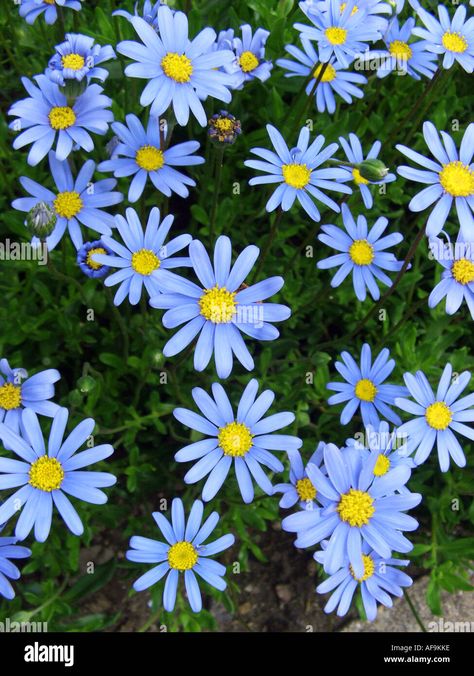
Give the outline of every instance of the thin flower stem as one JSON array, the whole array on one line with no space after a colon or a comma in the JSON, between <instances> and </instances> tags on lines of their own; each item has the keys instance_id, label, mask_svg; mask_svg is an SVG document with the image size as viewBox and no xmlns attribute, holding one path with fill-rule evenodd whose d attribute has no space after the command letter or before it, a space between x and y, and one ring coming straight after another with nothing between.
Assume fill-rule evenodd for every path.
<instances>
[{"instance_id":1,"label":"thin flower stem","mask_svg":"<svg viewBox=\"0 0 474 676\"><path fill-rule=\"evenodd\" d=\"M449 71L444 70L441 76L438 77L431 90L430 95L426 97L425 104L419 113L416 119L410 126L410 130L408 134L404 139L404 143L405 145L409 144L413 136L419 128L420 124L422 120L429 108L432 102L435 95L444 82L448 75Z\"/></svg>"},{"instance_id":2,"label":"thin flower stem","mask_svg":"<svg viewBox=\"0 0 474 676\"><path fill-rule=\"evenodd\" d=\"M419 231L409 250L406 255L401 268L398 273L393 283L381 297L379 300L359 323L350 336L351 339L360 332L370 318L376 313L378 309L382 307L384 302L394 293L409 266L411 260L415 254L425 234L425 225Z\"/></svg>"},{"instance_id":3,"label":"thin flower stem","mask_svg":"<svg viewBox=\"0 0 474 676\"><path fill-rule=\"evenodd\" d=\"M280 207L271 227L268 237L266 245L260 258L260 260L255 272L253 279L255 281L258 277L263 268L265 262L274 240L277 233L278 227L282 219L284 211Z\"/></svg>"},{"instance_id":4,"label":"thin flower stem","mask_svg":"<svg viewBox=\"0 0 474 676\"><path fill-rule=\"evenodd\" d=\"M124 357L127 362L129 353L129 336L127 326L120 312L113 302L112 293L108 287L104 287L108 299L119 328L122 335L123 341L123 351Z\"/></svg>"},{"instance_id":5,"label":"thin flower stem","mask_svg":"<svg viewBox=\"0 0 474 676\"><path fill-rule=\"evenodd\" d=\"M63 10L63 7L61 6L56 5L56 9L58 16L58 22L59 34L58 43L62 43L64 41L65 37L66 30L65 23L65 18Z\"/></svg>"},{"instance_id":6,"label":"thin flower stem","mask_svg":"<svg viewBox=\"0 0 474 676\"><path fill-rule=\"evenodd\" d=\"M222 179L222 173L224 153L225 148L216 148L215 163L214 187L209 229L209 236L211 247L212 247L214 238L215 224L220 191Z\"/></svg>"},{"instance_id":7,"label":"thin flower stem","mask_svg":"<svg viewBox=\"0 0 474 676\"><path fill-rule=\"evenodd\" d=\"M314 67L310 69L310 71L308 75L305 79L292 105L293 110L297 109L299 104L306 92L306 89L308 85L314 77L313 72Z\"/></svg>"},{"instance_id":8,"label":"thin flower stem","mask_svg":"<svg viewBox=\"0 0 474 676\"><path fill-rule=\"evenodd\" d=\"M323 63L319 73L315 80L312 88L308 95L308 99L300 115L298 115L289 136L291 138L296 135L296 133L300 128L305 117L308 111L315 93L323 77L326 70L329 65L329 61L325 63ZM302 91L305 91L307 84L306 80ZM311 77L314 78L313 69L311 69ZM316 63L314 67L318 67Z\"/></svg>"},{"instance_id":9,"label":"thin flower stem","mask_svg":"<svg viewBox=\"0 0 474 676\"><path fill-rule=\"evenodd\" d=\"M138 633L143 633L147 631L153 624L159 620L163 613L163 609L161 606L156 612L152 613L146 622L138 629Z\"/></svg>"},{"instance_id":10,"label":"thin flower stem","mask_svg":"<svg viewBox=\"0 0 474 676\"><path fill-rule=\"evenodd\" d=\"M425 227L422 227L413 242L393 283L381 297L377 303L373 305L371 309L358 324L353 331L338 338L321 343L317 346L319 350L329 347L333 347L337 344L346 343L358 335L373 315L382 307L385 302L394 292L399 284L405 273L422 240L425 233Z\"/></svg>"},{"instance_id":11,"label":"thin flower stem","mask_svg":"<svg viewBox=\"0 0 474 676\"><path fill-rule=\"evenodd\" d=\"M417 302L413 304L406 303L409 309L401 318L390 330L390 337L393 341L393 337L404 324L423 306L427 304L427 297L421 299ZM379 339L377 343L376 349L380 349L385 340L385 336L381 334Z\"/></svg>"},{"instance_id":12,"label":"thin flower stem","mask_svg":"<svg viewBox=\"0 0 474 676\"><path fill-rule=\"evenodd\" d=\"M417 610L408 593L406 589L404 589L404 595L410 609L414 617L422 632L427 633L427 630Z\"/></svg>"},{"instance_id":13,"label":"thin flower stem","mask_svg":"<svg viewBox=\"0 0 474 676\"><path fill-rule=\"evenodd\" d=\"M393 142L406 127L406 126L414 117L421 107L426 98L434 88L442 72L441 66L439 67L431 80L429 80L423 92L416 102L414 106L389 136L385 143L388 148Z\"/></svg>"}]
</instances>

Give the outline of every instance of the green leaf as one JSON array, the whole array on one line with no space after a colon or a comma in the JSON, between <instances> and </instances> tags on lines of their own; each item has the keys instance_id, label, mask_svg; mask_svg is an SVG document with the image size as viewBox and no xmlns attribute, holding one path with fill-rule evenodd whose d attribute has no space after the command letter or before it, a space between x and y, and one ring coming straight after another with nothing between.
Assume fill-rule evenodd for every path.
<instances>
[{"instance_id":1,"label":"green leaf","mask_svg":"<svg viewBox=\"0 0 474 676\"><path fill-rule=\"evenodd\" d=\"M69 602L74 602L98 591L110 581L114 573L116 566L116 559L114 558L107 563L96 566L94 573L83 575L64 595L64 599Z\"/></svg>"}]
</instances>

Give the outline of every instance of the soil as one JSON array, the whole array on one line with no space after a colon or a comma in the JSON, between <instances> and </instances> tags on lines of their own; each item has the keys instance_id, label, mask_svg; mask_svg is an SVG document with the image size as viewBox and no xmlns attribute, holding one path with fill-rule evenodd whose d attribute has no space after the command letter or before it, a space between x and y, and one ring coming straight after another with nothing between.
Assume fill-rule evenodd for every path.
<instances>
[{"instance_id":1,"label":"soil","mask_svg":"<svg viewBox=\"0 0 474 676\"><path fill-rule=\"evenodd\" d=\"M208 598L208 609L216 619L219 631L226 632L329 632L338 631L358 615L353 611L342 620L333 614L328 616L322 611L327 599L315 593L315 587L318 582L316 565L309 552L296 549L293 545L293 536L275 527L262 534L259 545L269 562L263 563L251 557L249 561L250 570L239 574L239 593L235 599L237 610L233 616L220 603ZM80 616L102 612L110 617L120 611L120 618L106 631L136 631L145 625L150 616L150 599L147 593L138 594L130 593L130 580L118 570L111 581L80 605ZM101 564L114 556L114 548L110 545L83 550L81 557L84 561L93 560ZM149 631L159 631L158 622L150 626ZM123 561L124 551L119 556Z\"/></svg>"}]
</instances>

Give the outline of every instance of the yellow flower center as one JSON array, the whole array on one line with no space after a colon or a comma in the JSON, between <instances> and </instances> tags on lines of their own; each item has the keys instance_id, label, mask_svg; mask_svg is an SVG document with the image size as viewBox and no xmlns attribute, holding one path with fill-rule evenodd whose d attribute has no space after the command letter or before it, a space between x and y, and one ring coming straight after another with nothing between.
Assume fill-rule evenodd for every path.
<instances>
[{"instance_id":1,"label":"yellow flower center","mask_svg":"<svg viewBox=\"0 0 474 676\"><path fill-rule=\"evenodd\" d=\"M452 412L448 405L444 402L435 402L426 408L425 415L425 419L430 427L436 430L443 430L447 428L452 420Z\"/></svg>"},{"instance_id":2,"label":"yellow flower center","mask_svg":"<svg viewBox=\"0 0 474 676\"><path fill-rule=\"evenodd\" d=\"M368 555L362 555L364 567L364 571L363 576L359 578L355 576L353 569L351 565L349 566L351 575L354 579L360 583L370 578L374 574L375 570L375 565L373 559Z\"/></svg>"},{"instance_id":3,"label":"yellow flower center","mask_svg":"<svg viewBox=\"0 0 474 676\"><path fill-rule=\"evenodd\" d=\"M19 408L22 400L21 395L21 387L15 385L11 383L6 383L0 387L0 409L11 410Z\"/></svg>"},{"instance_id":4,"label":"yellow flower center","mask_svg":"<svg viewBox=\"0 0 474 676\"><path fill-rule=\"evenodd\" d=\"M371 380L367 379L362 379L357 382L355 389L355 393L356 397L363 401L373 402L375 398L377 392L377 388Z\"/></svg>"},{"instance_id":5,"label":"yellow flower center","mask_svg":"<svg viewBox=\"0 0 474 676\"><path fill-rule=\"evenodd\" d=\"M336 77L337 73L335 67L328 63L320 81L324 83L325 82L329 82L333 81ZM316 68L313 73L313 78L317 80L319 76L324 64L319 64Z\"/></svg>"},{"instance_id":6,"label":"yellow flower center","mask_svg":"<svg viewBox=\"0 0 474 676\"><path fill-rule=\"evenodd\" d=\"M180 541L171 546L168 551L167 557L170 568L183 571L192 569L198 560L198 554L194 546L190 542L184 541Z\"/></svg>"},{"instance_id":7,"label":"yellow flower center","mask_svg":"<svg viewBox=\"0 0 474 676\"><path fill-rule=\"evenodd\" d=\"M325 31L326 37L330 44L335 45L341 45L345 43L347 38L347 30L343 28L337 27L328 27Z\"/></svg>"},{"instance_id":8,"label":"yellow flower center","mask_svg":"<svg viewBox=\"0 0 474 676\"><path fill-rule=\"evenodd\" d=\"M363 266L370 265L374 259L375 256L373 247L367 240L363 239L364 240L355 240L352 244L349 249L349 254L351 259L356 265Z\"/></svg>"},{"instance_id":9,"label":"yellow flower center","mask_svg":"<svg viewBox=\"0 0 474 676\"><path fill-rule=\"evenodd\" d=\"M399 40L395 40L389 44L389 51L392 56L400 60L409 60L412 56L412 50L408 44Z\"/></svg>"},{"instance_id":10,"label":"yellow flower center","mask_svg":"<svg viewBox=\"0 0 474 676\"><path fill-rule=\"evenodd\" d=\"M445 48L449 51L457 53L464 53L468 48L468 43L465 37L459 33L453 32L445 32L442 38L442 43Z\"/></svg>"},{"instance_id":11,"label":"yellow flower center","mask_svg":"<svg viewBox=\"0 0 474 676\"><path fill-rule=\"evenodd\" d=\"M375 476L383 476L389 471L390 467L390 461L388 457L384 454L380 454L377 459L373 472Z\"/></svg>"},{"instance_id":12,"label":"yellow flower center","mask_svg":"<svg viewBox=\"0 0 474 676\"><path fill-rule=\"evenodd\" d=\"M68 219L70 219L80 212L83 206L83 202L78 192L70 191L64 191L66 192L59 193L54 201L54 207L58 216Z\"/></svg>"},{"instance_id":13,"label":"yellow flower center","mask_svg":"<svg viewBox=\"0 0 474 676\"><path fill-rule=\"evenodd\" d=\"M469 166L465 165L460 161L454 161L444 165L439 175L440 182L445 191L454 197L466 197L474 195L474 173Z\"/></svg>"},{"instance_id":14,"label":"yellow flower center","mask_svg":"<svg viewBox=\"0 0 474 676\"><path fill-rule=\"evenodd\" d=\"M337 510L342 521L346 522L352 527L361 527L368 524L375 511L372 497L366 492L355 489L351 489L348 493L342 495Z\"/></svg>"},{"instance_id":15,"label":"yellow flower center","mask_svg":"<svg viewBox=\"0 0 474 676\"><path fill-rule=\"evenodd\" d=\"M218 131L225 133L231 131L233 127L233 121L227 118L219 118L213 122L214 126L218 129Z\"/></svg>"},{"instance_id":16,"label":"yellow flower center","mask_svg":"<svg viewBox=\"0 0 474 676\"><path fill-rule=\"evenodd\" d=\"M207 320L217 324L230 322L236 312L236 302L234 299L236 292L230 292L224 287L217 286L205 290L199 301L200 311L201 315Z\"/></svg>"},{"instance_id":17,"label":"yellow flower center","mask_svg":"<svg viewBox=\"0 0 474 676\"><path fill-rule=\"evenodd\" d=\"M63 68L67 68L75 71L80 70L84 67L85 63L85 59L82 55L74 53L70 53L72 54L67 54L62 57L62 64Z\"/></svg>"},{"instance_id":18,"label":"yellow flower center","mask_svg":"<svg viewBox=\"0 0 474 676\"><path fill-rule=\"evenodd\" d=\"M341 14L345 11L347 4L348 3L343 2L340 6L340 12ZM356 4L351 11L351 16L358 12L358 7Z\"/></svg>"},{"instance_id":19,"label":"yellow flower center","mask_svg":"<svg viewBox=\"0 0 474 676\"><path fill-rule=\"evenodd\" d=\"M93 270L99 270L103 265L93 260L92 257L97 254L101 254L106 255L107 253L105 249L101 247L96 247L98 248L93 248L88 251L86 258L86 265Z\"/></svg>"},{"instance_id":20,"label":"yellow flower center","mask_svg":"<svg viewBox=\"0 0 474 676\"><path fill-rule=\"evenodd\" d=\"M312 501L316 497L317 491L308 477L301 479L296 482L296 490L300 500L307 502L308 501Z\"/></svg>"},{"instance_id":21,"label":"yellow flower center","mask_svg":"<svg viewBox=\"0 0 474 676\"><path fill-rule=\"evenodd\" d=\"M234 421L219 429L218 439L219 445L223 450L225 455L233 457L244 457L253 445L252 439L253 437L248 427L242 423L239 423Z\"/></svg>"},{"instance_id":22,"label":"yellow flower center","mask_svg":"<svg viewBox=\"0 0 474 676\"><path fill-rule=\"evenodd\" d=\"M160 260L154 252L147 249L142 249L132 254L132 269L139 274L149 276L155 270L159 268L160 264Z\"/></svg>"},{"instance_id":23,"label":"yellow flower center","mask_svg":"<svg viewBox=\"0 0 474 676\"><path fill-rule=\"evenodd\" d=\"M357 186L358 185L365 185L369 184L369 181L361 175L360 171L356 168L353 168L352 173L353 179Z\"/></svg>"},{"instance_id":24,"label":"yellow flower center","mask_svg":"<svg viewBox=\"0 0 474 676\"><path fill-rule=\"evenodd\" d=\"M136 152L135 160L139 167L147 171L155 171L162 168L164 164L164 155L162 151L154 146L148 145L144 145Z\"/></svg>"},{"instance_id":25,"label":"yellow flower center","mask_svg":"<svg viewBox=\"0 0 474 676\"><path fill-rule=\"evenodd\" d=\"M29 472L29 482L33 487L46 492L50 492L60 488L64 478L64 471L61 464L56 458L52 458L45 455L34 462L31 466Z\"/></svg>"},{"instance_id":26,"label":"yellow flower center","mask_svg":"<svg viewBox=\"0 0 474 676\"><path fill-rule=\"evenodd\" d=\"M311 170L307 168L306 164L290 164L286 165L282 165L282 171L285 182L289 185L297 189L303 189L309 182L311 175Z\"/></svg>"},{"instance_id":27,"label":"yellow flower center","mask_svg":"<svg viewBox=\"0 0 474 676\"><path fill-rule=\"evenodd\" d=\"M257 57L250 51L244 51L241 55L239 59L239 64L242 69L245 73L252 72L259 65L259 61Z\"/></svg>"},{"instance_id":28,"label":"yellow flower center","mask_svg":"<svg viewBox=\"0 0 474 676\"><path fill-rule=\"evenodd\" d=\"M186 55L169 52L161 59L161 66L166 76L179 83L185 83L190 81L193 71L193 67L190 59Z\"/></svg>"},{"instance_id":29,"label":"yellow flower center","mask_svg":"<svg viewBox=\"0 0 474 676\"><path fill-rule=\"evenodd\" d=\"M50 4L51 5L55 4L55 0L44 0L42 1L46 4Z\"/></svg>"},{"instance_id":30,"label":"yellow flower center","mask_svg":"<svg viewBox=\"0 0 474 676\"><path fill-rule=\"evenodd\" d=\"M58 107L53 107L50 111L48 115L51 127L56 130L60 130L68 128L75 124L76 119L76 115L74 111L71 107L67 106L62 106Z\"/></svg>"},{"instance_id":31,"label":"yellow flower center","mask_svg":"<svg viewBox=\"0 0 474 676\"><path fill-rule=\"evenodd\" d=\"M456 281L461 284L464 285L468 284L474 281L474 263L468 259L462 258L463 259L456 260L453 264L451 270L453 276Z\"/></svg>"}]
</instances>

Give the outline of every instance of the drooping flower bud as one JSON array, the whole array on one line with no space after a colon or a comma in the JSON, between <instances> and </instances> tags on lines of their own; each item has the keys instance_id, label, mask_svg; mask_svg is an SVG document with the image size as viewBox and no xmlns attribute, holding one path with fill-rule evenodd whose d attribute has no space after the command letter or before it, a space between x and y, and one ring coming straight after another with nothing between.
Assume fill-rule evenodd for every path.
<instances>
[{"instance_id":1,"label":"drooping flower bud","mask_svg":"<svg viewBox=\"0 0 474 676\"><path fill-rule=\"evenodd\" d=\"M383 180L389 172L389 170L381 160L377 159L367 159L356 165L356 167L359 171L361 176L367 180L371 182L375 182Z\"/></svg>"},{"instance_id":2,"label":"drooping flower bud","mask_svg":"<svg viewBox=\"0 0 474 676\"><path fill-rule=\"evenodd\" d=\"M53 207L45 202L39 202L28 212L25 223L28 230L35 236L43 240L53 232L57 219L57 215Z\"/></svg>"}]
</instances>

